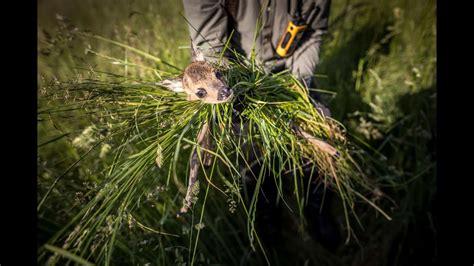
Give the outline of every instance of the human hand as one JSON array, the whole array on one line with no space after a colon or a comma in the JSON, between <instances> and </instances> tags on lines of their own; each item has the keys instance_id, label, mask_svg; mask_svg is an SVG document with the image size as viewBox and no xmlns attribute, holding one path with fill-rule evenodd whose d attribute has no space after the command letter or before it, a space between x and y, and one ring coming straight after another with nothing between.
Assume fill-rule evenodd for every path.
<instances>
[{"instance_id":1,"label":"human hand","mask_svg":"<svg viewBox=\"0 0 474 266\"><path fill-rule=\"evenodd\" d=\"M321 99L320 95L316 92L314 90L316 86L316 82L312 76L307 76L309 77L304 77L300 78L300 82L306 87L309 89L314 89L312 90L308 90L309 92L309 96L310 100L315 108L317 109L319 113L327 117L331 117L331 113L329 109L325 105L321 103Z\"/></svg>"}]
</instances>

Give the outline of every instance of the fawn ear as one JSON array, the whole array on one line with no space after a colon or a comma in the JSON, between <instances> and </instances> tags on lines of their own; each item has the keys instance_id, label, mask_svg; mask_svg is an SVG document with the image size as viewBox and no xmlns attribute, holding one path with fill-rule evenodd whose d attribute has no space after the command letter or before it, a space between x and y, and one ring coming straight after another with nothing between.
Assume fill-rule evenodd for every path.
<instances>
[{"instance_id":1,"label":"fawn ear","mask_svg":"<svg viewBox=\"0 0 474 266\"><path fill-rule=\"evenodd\" d=\"M184 92L181 78L174 78L176 79L171 79L163 80L161 81L156 84L167 88L172 91L177 92Z\"/></svg>"},{"instance_id":2,"label":"fawn ear","mask_svg":"<svg viewBox=\"0 0 474 266\"><path fill-rule=\"evenodd\" d=\"M200 51L192 40L191 41L191 58L192 62L203 61L205 61L204 56L204 54Z\"/></svg>"}]
</instances>

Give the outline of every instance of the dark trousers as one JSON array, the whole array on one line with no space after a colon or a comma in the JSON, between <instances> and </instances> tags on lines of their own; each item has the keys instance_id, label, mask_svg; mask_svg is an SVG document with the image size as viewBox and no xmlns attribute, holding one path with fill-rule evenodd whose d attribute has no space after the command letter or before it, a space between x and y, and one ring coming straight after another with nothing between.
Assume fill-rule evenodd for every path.
<instances>
[{"instance_id":1,"label":"dark trousers","mask_svg":"<svg viewBox=\"0 0 474 266\"><path fill-rule=\"evenodd\" d=\"M334 194L330 189L326 189L320 180L318 171L310 167L306 167L302 176L304 185L304 194L307 191L309 178L311 178L307 203L304 207L304 215L307 222L307 229L311 236L324 247L330 251L335 251L339 243L340 234L336 224L333 220L330 211L333 200ZM264 181L261 185L256 208L256 225L257 231L264 243L271 245L279 242L278 239L282 230L285 230L281 223L281 216L290 213L285 211L286 207L281 204L277 204L278 190L272 174L266 174ZM245 189L249 202L252 198L255 192L257 182L255 177L250 174L245 179ZM257 177L260 170L260 166L256 165L250 169ZM282 176L279 178L284 178L283 184L288 184L294 176ZM282 193L285 193L283 188Z\"/></svg>"}]
</instances>

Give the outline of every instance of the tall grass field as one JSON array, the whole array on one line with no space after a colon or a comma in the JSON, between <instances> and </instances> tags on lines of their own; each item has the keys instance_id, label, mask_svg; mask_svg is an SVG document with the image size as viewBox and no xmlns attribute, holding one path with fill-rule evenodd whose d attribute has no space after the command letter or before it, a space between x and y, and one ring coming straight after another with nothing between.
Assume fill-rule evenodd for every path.
<instances>
[{"instance_id":1,"label":"tall grass field","mask_svg":"<svg viewBox=\"0 0 474 266\"><path fill-rule=\"evenodd\" d=\"M236 61L219 65L237 97L245 106L240 115L248 120L248 137L236 136L232 128L235 123L233 110L238 101L216 105L187 101L185 95L160 87L157 82L180 75L191 59L188 29L181 1L83 0L39 0L38 5L38 156L37 160L38 264L47 265L429 265L437 263L436 164L436 2L431 0L358 1L332 1L329 28L321 50L321 62L315 74L322 101L331 109L332 118L325 117L315 111L303 85L287 73L268 74L251 58L236 57ZM299 173L306 158L311 158L324 183L336 193L331 211L343 239L335 251L328 251L312 235L311 229L302 213L309 192ZM268 182L277 187L280 212L278 222L281 226L273 244L266 243L255 222L258 215L257 196L247 195L239 166L250 166L245 149L247 142L261 151L261 172L256 173L257 188ZM189 159L193 150L198 150L200 162L204 153L195 142L198 131L206 123L210 125L213 145L210 167L200 167L199 183L192 187L193 197L189 212L177 218L188 186ZM336 157L315 149L294 133L293 122L312 135L325 140L338 150ZM274 173L275 180L264 179L268 173Z\"/></svg>"}]
</instances>

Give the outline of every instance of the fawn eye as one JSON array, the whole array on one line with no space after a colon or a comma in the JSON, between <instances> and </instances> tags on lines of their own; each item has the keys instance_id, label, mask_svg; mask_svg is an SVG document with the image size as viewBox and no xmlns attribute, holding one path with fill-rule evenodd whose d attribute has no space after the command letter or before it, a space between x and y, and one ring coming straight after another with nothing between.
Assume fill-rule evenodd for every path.
<instances>
[{"instance_id":1,"label":"fawn eye","mask_svg":"<svg viewBox=\"0 0 474 266\"><path fill-rule=\"evenodd\" d=\"M222 73L218 71L217 72L216 70L215 75L217 79L221 79L222 77Z\"/></svg>"},{"instance_id":2,"label":"fawn eye","mask_svg":"<svg viewBox=\"0 0 474 266\"><path fill-rule=\"evenodd\" d=\"M207 95L207 91L203 88L199 88L196 92L197 93L195 93L198 98L203 98Z\"/></svg>"}]
</instances>

